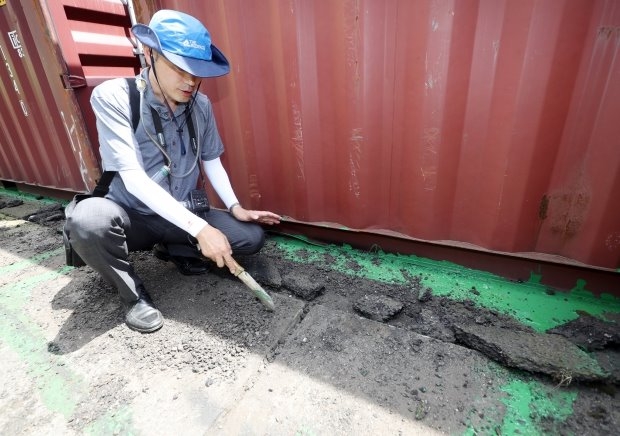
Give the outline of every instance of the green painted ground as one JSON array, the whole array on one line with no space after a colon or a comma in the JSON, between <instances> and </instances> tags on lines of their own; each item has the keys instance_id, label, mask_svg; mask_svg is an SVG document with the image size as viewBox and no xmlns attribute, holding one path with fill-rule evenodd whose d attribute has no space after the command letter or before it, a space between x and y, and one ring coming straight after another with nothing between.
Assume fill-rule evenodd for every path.
<instances>
[{"instance_id":1,"label":"green painted ground","mask_svg":"<svg viewBox=\"0 0 620 436\"><path fill-rule=\"evenodd\" d=\"M578 318L578 311L584 311L592 315L605 319L605 313L620 313L620 299L605 293L599 299L584 288L585 282L578 282L570 293L550 292L548 288L540 284L540 276L532 275L529 281L524 283L517 283L483 271L469 269L450 262L431 260L410 255L389 254L378 251L364 252L344 246L313 244L300 239L280 236L274 238L278 246L291 260L299 262L323 261L327 258L334 269L342 273L389 283L402 284L408 283L412 276L419 276L422 286L432 289L432 294L453 299L459 301L470 300L480 307L491 309L514 317L523 323L541 332ZM357 265L351 269L351 260Z\"/></svg>"},{"instance_id":2,"label":"green painted ground","mask_svg":"<svg viewBox=\"0 0 620 436\"><path fill-rule=\"evenodd\" d=\"M570 417L573 412L573 404L577 397L577 390L568 388L560 389L532 380L516 377L499 388L504 395L501 405L504 411L499 411L499 406L493 410L484 410L481 416L471 416L467 431L462 436L493 435L531 435L558 434L559 432L549 430L554 424L558 424ZM546 432L541 431L543 420L546 424Z\"/></svg>"},{"instance_id":3,"label":"green painted ground","mask_svg":"<svg viewBox=\"0 0 620 436\"><path fill-rule=\"evenodd\" d=\"M319 245L289 237L272 237L279 249L291 260L303 263L328 260L333 269L343 273L389 283L406 284L415 276L419 277L421 285L432 289L432 294L460 301L467 299L480 306L513 316L525 324L541 332L577 318L580 310L605 319L605 313L620 313L620 300L610 295L597 298L587 291L583 282L577 283L570 293L550 293L546 287L540 284L540 276L533 275L527 283L516 283L485 272L464 268L448 262L439 262L413 256L403 256L376 251L364 252L334 245ZM25 316L23 309L34 287L67 273L66 267L0 286L0 340L16 352L25 364L48 409L69 418L74 412L78 402L86 393L86 382L68 368L63 357L50 354L47 348L47 342L41 329ZM492 434L540 434L539 424L546 416L560 422L573 414L573 404L577 397L577 390L572 388L557 388L518 374L499 389L503 394L503 413L487 411L484 420L471 423L465 435ZM96 435L111 434L133 434L130 410L113 410L85 429L86 434ZM49 257L63 255L58 249L0 268L0 275L12 273L39 264ZM28 200L35 198L27 195L15 194Z\"/></svg>"},{"instance_id":4,"label":"green painted ground","mask_svg":"<svg viewBox=\"0 0 620 436\"><path fill-rule=\"evenodd\" d=\"M35 201L45 205L46 204L60 203L65 205L69 202L65 200L53 199L23 192L12 189L6 189L0 188L0 194L2 197L16 199L20 199L24 201Z\"/></svg>"}]
</instances>

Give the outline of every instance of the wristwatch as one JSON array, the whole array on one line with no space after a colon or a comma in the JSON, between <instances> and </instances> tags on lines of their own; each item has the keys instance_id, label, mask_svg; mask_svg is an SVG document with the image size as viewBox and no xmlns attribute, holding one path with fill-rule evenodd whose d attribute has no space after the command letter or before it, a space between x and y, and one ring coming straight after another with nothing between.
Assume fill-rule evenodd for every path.
<instances>
[{"instance_id":1,"label":"wristwatch","mask_svg":"<svg viewBox=\"0 0 620 436\"><path fill-rule=\"evenodd\" d=\"M239 202L236 202L232 204L228 209L231 214L232 214L233 208L237 206L241 206Z\"/></svg>"}]
</instances>

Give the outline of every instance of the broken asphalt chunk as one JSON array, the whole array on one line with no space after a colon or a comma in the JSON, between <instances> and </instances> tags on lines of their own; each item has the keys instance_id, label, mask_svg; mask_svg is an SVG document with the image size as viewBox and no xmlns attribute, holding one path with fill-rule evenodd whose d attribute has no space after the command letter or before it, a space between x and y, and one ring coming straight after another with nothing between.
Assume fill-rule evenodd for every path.
<instances>
[{"instance_id":1,"label":"broken asphalt chunk","mask_svg":"<svg viewBox=\"0 0 620 436\"><path fill-rule=\"evenodd\" d=\"M607 322L603 320L586 313L581 313L578 318L557 327L547 330L547 333L557 334L565 337L570 341L587 351L601 350L611 346L616 346L620 345L620 325L615 322Z\"/></svg>"},{"instance_id":2,"label":"broken asphalt chunk","mask_svg":"<svg viewBox=\"0 0 620 436\"><path fill-rule=\"evenodd\" d=\"M23 200L19 199L12 199L8 200L1 200L0 203L0 209L3 208L7 208L19 206L23 204Z\"/></svg>"},{"instance_id":3,"label":"broken asphalt chunk","mask_svg":"<svg viewBox=\"0 0 620 436\"><path fill-rule=\"evenodd\" d=\"M402 311L404 306L402 302L383 295L374 295L369 294L365 295L354 303L354 309L365 317L376 321L385 322L392 318Z\"/></svg>"},{"instance_id":4,"label":"broken asphalt chunk","mask_svg":"<svg viewBox=\"0 0 620 436\"><path fill-rule=\"evenodd\" d=\"M315 278L311 278L304 275L290 273L283 276L283 285L296 296L303 299L303 300L310 301L316 298L324 291L325 287L324 283L322 280Z\"/></svg>"},{"instance_id":5,"label":"broken asphalt chunk","mask_svg":"<svg viewBox=\"0 0 620 436\"><path fill-rule=\"evenodd\" d=\"M496 361L506 366L521 369L529 372L546 374L566 384L572 381L610 381L610 376L590 355L562 336L556 335L525 332L472 324L468 325L455 326L455 335L458 341Z\"/></svg>"}]
</instances>

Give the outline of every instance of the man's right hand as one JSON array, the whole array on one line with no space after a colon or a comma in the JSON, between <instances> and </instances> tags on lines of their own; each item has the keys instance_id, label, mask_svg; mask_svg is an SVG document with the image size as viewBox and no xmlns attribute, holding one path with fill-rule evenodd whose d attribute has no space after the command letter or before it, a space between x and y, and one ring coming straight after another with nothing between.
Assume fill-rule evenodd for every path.
<instances>
[{"instance_id":1,"label":"man's right hand","mask_svg":"<svg viewBox=\"0 0 620 436\"><path fill-rule=\"evenodd\" d=\"M219 230L207 224L196 236L197 241L203 256L210 259L216 263L219 268L227 266L232 274L236 274L237 265L232 256L232 249L225 235Z\"/></svg>"}]
</instances>

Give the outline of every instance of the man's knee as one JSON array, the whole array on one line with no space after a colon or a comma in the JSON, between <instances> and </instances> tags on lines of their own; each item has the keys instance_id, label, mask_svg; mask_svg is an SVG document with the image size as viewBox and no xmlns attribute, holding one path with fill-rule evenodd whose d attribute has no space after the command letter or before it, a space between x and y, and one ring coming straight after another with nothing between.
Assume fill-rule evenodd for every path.
<instances>
[{"instance_id":1,"label":"man's knee","mask_svg":"<svg viewBox=\"0 0 620 436\"><path fill-rule=\"evenodd\" d=\"M115 227L120 227L118 223L124 220L124 210L110 200L95 197L84 200L77 204L75 208L67 218L66 225L67 232L71 240L79 245L83 243L96 244L98 240L104 239L110 236L111 230Z\"/></svg>"},{"instance_id":2,"label":"man's knee","mask_svg":"<svg viewBox=\"0 0 620 436\"><path fill-rule=\"evenodd\" d=\"M237 243L233 244L233 252L240 254L254 254L261 250L264 245L265 239L265 235L262 227L256 224L245 224L241 233L242 234Z\"/></svg>"}]
</instances>

